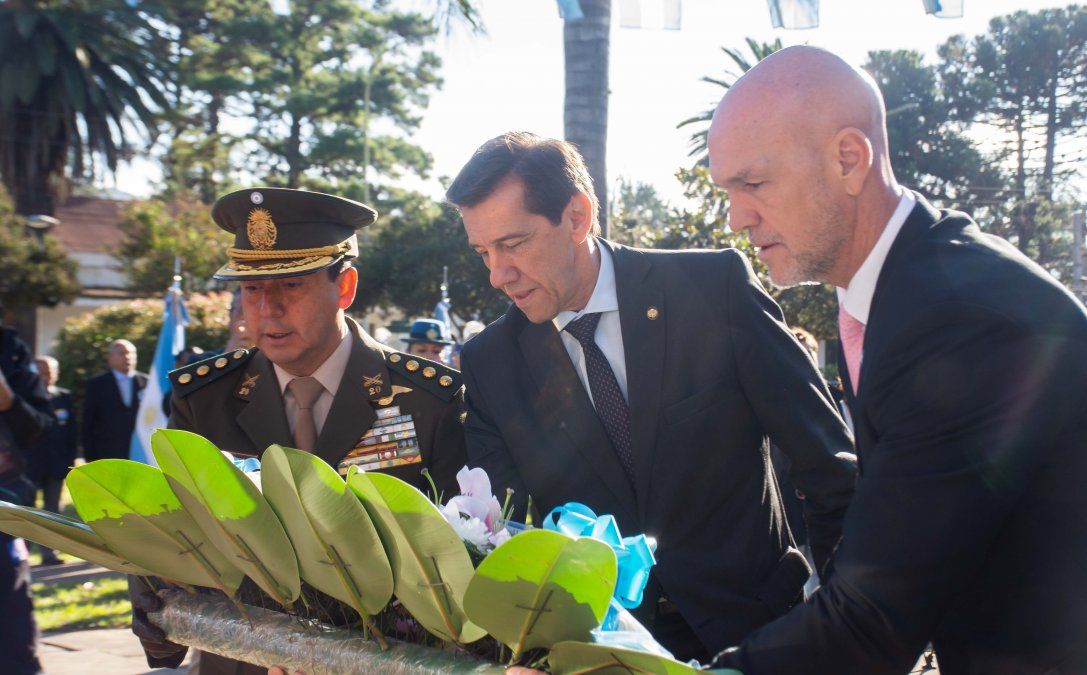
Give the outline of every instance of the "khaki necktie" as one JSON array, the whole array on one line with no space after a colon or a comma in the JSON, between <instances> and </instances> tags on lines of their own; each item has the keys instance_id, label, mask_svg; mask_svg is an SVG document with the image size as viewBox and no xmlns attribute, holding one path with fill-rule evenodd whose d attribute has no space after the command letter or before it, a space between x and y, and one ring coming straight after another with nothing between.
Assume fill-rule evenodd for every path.
<instances>
[{"instance_id":1,"label":"khaki necktie","mask_svg":"<svg viewBox=\"0 0 1087 675\"><path fill-rule=\"evenodd\" d=\"M294 423L294 440L296 448L310 452L314 452L317 438L317 432L313 409L315 403L324 389L320 382L312 377L300 377L291 380L287 386L294 398L297 408Z\"/></svg>"}]
</instances>

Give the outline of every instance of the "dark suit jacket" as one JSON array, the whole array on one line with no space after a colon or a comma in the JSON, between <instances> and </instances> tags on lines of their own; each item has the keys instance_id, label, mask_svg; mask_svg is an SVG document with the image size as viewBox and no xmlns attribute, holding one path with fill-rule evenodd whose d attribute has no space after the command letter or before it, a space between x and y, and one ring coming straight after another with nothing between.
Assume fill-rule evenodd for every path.
<instances>
[{"instance_id":1,"label":"dark suit jacket","mask_svg":"<svg viewBox=\"0 0 1087 675\"><path fill-rule=\"evenodd\" d=\"M317 455L335 467L359 442L377 419L376 410L394 404L403 414L412 416L423 462L380 470L395 476L429 494L431 488L419 472L426 467L447 499L460 493L455 473L467 463L462 423L463 393L459 377L453 369L416 357L410 357L381 344L360 329L354 321L347 321L354 334L351 354L332 405L316 443ZM171 373L174 395L169 427L201 434L223 450L258 457L271 444L293 445L282 396L272 363L260 350L250 350L252 355L241 367L191 391L179 384L178 375L208 365L213 373L216 356ZM203 675L262 675L268 670L203 652L200 671ZM147 660L152 667L175 667L185 657L183 652L171 658ZM409 372L403 367L413 359L425 367ZM391 404L383 401L393 393L394 386L409 390L394 396ZM439 374L449 374L453 382L442 387ZM438 371L427 378L427 365ZM198 375L193 383L200 384Z\"/></svg>"},{"instance_id":2,"label":"dark suit jacket","mask_svg":"<svg viewBox=\"0 0 1087 675\"><path fill-rule=\"evenodd\" d=\"M85 460L90 461L105 458L128 458L132 436L140 403L140 394L146 388L147 374L137 372L133 375L135 382L131 405L125 406L113 371L107 371L88 380L86 384L81 437Z\"/></svg>"},{"instance_id":3,"label":"dark suit jacket","mask_svg":"<svg viewBox=\"0 0 1087 675\"><path fill-rule=\"evenodd\" d=\"M601 514L614 514L624 535L644 532L658 539L656 578L709 651L717 650L787 610L797 598L810 570L791 544L768 456L768 434L791 457L794 482L808 495L811 539L824 553L836 544L842 515L852 494L855 468L851 440L813 363L783 323L779 308L764 291L745 258L735 250L666 252L637 250L600 241L613 255L627 373L635 471L634 485L628 480L552 323L532 324L515 306L463 347L462 362L468 412L466 427L470 463L487 469L496 492L511 486L520 505L530 494L543 512L569 501L580 501ZM648 596L642 606L655 607L657 598Z\"/></svg>"},{"instance_id":4,"label":"dark suit jacket","mask_svg":"<svg viewBox=\"0 0 1087 675\"><path fill-rule=\"evenodd\" d=\"M79 441L73 399L69 390L57 387L47 394L54 418L47 426L37 444L27 452L29 465L28 474L32 480L40 484L48 480L60 480L65 478L77 455Z\"/></svg>"},{"instance_id":5,"label":"dark suit jacket","mask_svg":"<svg viewBox=\"0 0 1087 675\"><path fill-rule=\"evenodd\" d=\"M861 475L834 561L835 575L808 603L751 636L738 651L720 660L753 675L764 673L906 673L929 640L935 645L941 673L1087 673L1087 395L1087 313L1054 279L1003 240L984 234L965 214L935 210L922 200L911 214L889 252L878 281L865 334L858 395L849 404L855 423Z\"/></svg>"}]
</instances>

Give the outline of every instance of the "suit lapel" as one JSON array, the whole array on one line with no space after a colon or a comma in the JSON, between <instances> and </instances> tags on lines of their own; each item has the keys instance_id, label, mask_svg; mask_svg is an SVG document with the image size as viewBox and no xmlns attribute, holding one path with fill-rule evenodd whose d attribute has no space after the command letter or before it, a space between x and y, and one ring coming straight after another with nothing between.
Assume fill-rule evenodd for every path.
<instances>
[{"instance_id":1,"label":"suit lapel","mask_svg":"<svg viewBox=\"0 0 1087 675\"><path fill-rule=\"evenodd\" d=\"M631 250L600 240L601 244L612 251L616 278L616 286L627 375L628 403L630 411L632 451L634 455L636 491L639 497L639 511L644 523L651 479L653 454L656 443L664 365L667 314L662 290L646 283L652 265L647 257ZM657 310L650 320L651 308Z\"/></svg>"},{"instance_id":2,"label":"suit lapel","mask_svg":"<svg viewBox=\"0 0 1087 675\"><path fill-rule=\"evenodd\" d=\"M547 428L560 428L581 457L583 468L593 470L621 503L633 503L634 493L630 483L567 353L560 337L552 323L534 324L526 321L519 335L519 344L524 361L538 388L539 395L533 407Z\"/></svg>"},{"instance_id":3,"label":"suit lapel","mask_svg":"<svg viewBox=\"0 0 1087 675\"><path fill-rule=\"evenodd\" d=\"M371 426L376 419L376 413L370 401L375 397L379 398L390 390L390 378L385 363L384 353L379 344L362 331L355 322L348 320L349 328L353 333L351 355L316 444L316 454L334 467ZM381 387L371 396L363 384L364 380L375 382L380 378Z\"/></svg>"},{"instance_id":4,"label":"suit lapel","mask_svg":"<svg viewBox=\"0 0 1087 675\"><path fill-rule=\"evenodd\" d=\"M276 444L291 445L292 437L286 417L283 399L272 364L262 352L258 351L244 369L244 375L241 385L234 395L249 402L236 417L236 421L250 439L259 456L269 445Z\"/></svg>"}]
</instances>

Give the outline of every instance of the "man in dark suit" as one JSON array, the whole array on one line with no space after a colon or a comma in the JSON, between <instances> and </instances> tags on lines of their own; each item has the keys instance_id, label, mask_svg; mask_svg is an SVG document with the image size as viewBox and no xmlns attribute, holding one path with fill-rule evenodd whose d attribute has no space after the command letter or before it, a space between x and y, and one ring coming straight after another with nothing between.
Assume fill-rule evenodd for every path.
<instances>
[{"instance_id":1,"label":"man in dark suit","mask_svg":"<svg viewBox=\"0 0 1087 675\"><path fill-rule=\"evenodd\" d=\"M42 493L44 509L56 513L60 512L60 500L65 478L77 455L79 442L74 405L70 390L55 386L59 375L59 362L51 356L41 356L34 361L46 392L54 419L48 424L37 444L28 450L28 475ZM40 547L42 555L42 565L55 565L64 563L53 550L45 547Z\"/></svg>"},{"instance_id":2,"label":"man in dark suit","mask_svg":"<svg viewBox=\"0 0 1087 675\"><path fill-rule=\"evenodd\" d=\"M132 436L143 390L146 386L147 375L136 370L137 350L129 340L120 339L111 343L107 355L108 370L88 380L86 384L81 438L85 460L90 461L105 458L128 458Z\"/></svg>"},{"instance_id":3,"label":"man in dark suit","mask_svg":"<svg viewBox=\"0 0 1087 675\"><path fill-rule=\"evenodd\" d=\"M716 665L739 668L745 673L907 673L928 641L934 644L941 673L1087 673L1087 396L1087 312L1055 279L1001 239L984 234L966 214L935 209L919 195L899 187L891 170L882 97L871 78L830 53L807 46L773 53L732 86L716 112L709 138L711 172L716 183L729 191L731 228L746 230L777 284L818 280L838 286L845 386L856 432L860 476L833 562L834 574L811 599L718 657Z\"/></svg>"},{"instance_id":4,"label":"man in dark suit","mask_svg":"<svg viewBox=\"0 0 1087 675\"><path fill-rule=\"evenodd\" d=\"M428 493L430 487L421 472L425 467L446 496L459 493L456 472L466 464L463 428L463 391L459 374L446 366L382 346L344 314L355 298L358 275L351 262L358 255L357 230L374 222L377 214L367 205L330 195L278 188L243 189L221 197L212 208L214 222L235 236L227 264L217 272L216 278L238 282L247 335L256 341L256 349L239 348L170 372L173 395L169 427L201 434L222 449L240 455L259 456L270 444L282 444L313 452L344 474L352 466L393 475ZM183 659L187 648L167 641L161 630L148 621L146 612L157 607L157 596L143 592L134 598L133 630L141 638L151 667L176 667ZM201 675L245 675L268 672L263 668L204 653L199 656Z\"/></svg>"},{"instance_id":5,"label":"man in dark suit","mask_svg":"<svg viewBox=\"0 0 1087 675\"><path fill-rule=\"evenodd\" d=\"M571 500L615 516L623 533L645 533L657 538L657 566L639 614L660 641L681 658L701 656L736 641L792 606L811 572L790 538L768 456L768 435L792 458L793 479L806 492L811 537L821 563L839 539L839 522L852 492L855 465L849 436L812 361L789 332L776 305L763 290L744 256L736 251L655 252L626 248L596 237L596 204L590 177L573 145L513 132L483 144L451 185L446 197L460 209L468 239L490 270L490 283L514 300L508 312L465 345L462 360L468 410L466 429L470 464L486 468L497 491L510 486L522 508L529 495L544 512Z\"/></svg>"}]
</instances>

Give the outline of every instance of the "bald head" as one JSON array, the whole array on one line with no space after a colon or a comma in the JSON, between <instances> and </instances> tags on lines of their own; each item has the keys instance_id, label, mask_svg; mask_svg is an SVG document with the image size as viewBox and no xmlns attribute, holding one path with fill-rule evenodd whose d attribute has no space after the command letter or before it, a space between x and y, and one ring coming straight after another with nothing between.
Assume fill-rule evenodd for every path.
<instances>
[{"instance_id":1,"label":"bald head","mask_svg":"<svg viewBox=\"0 0 1087 675\"><path fill-rule=\"evenodd\" d=\"M771 272L771 279L781 286L807 281L822 281L844 286L875 240L893 209L898 190L890 166L883 99L873 79L834 54L818 48L799 46L780 50L758 63L731 87L716 109L709 133L710 170L714 181L730 193L730 225L734 231L746 230Z\"/></svg>"}]
</instances>

